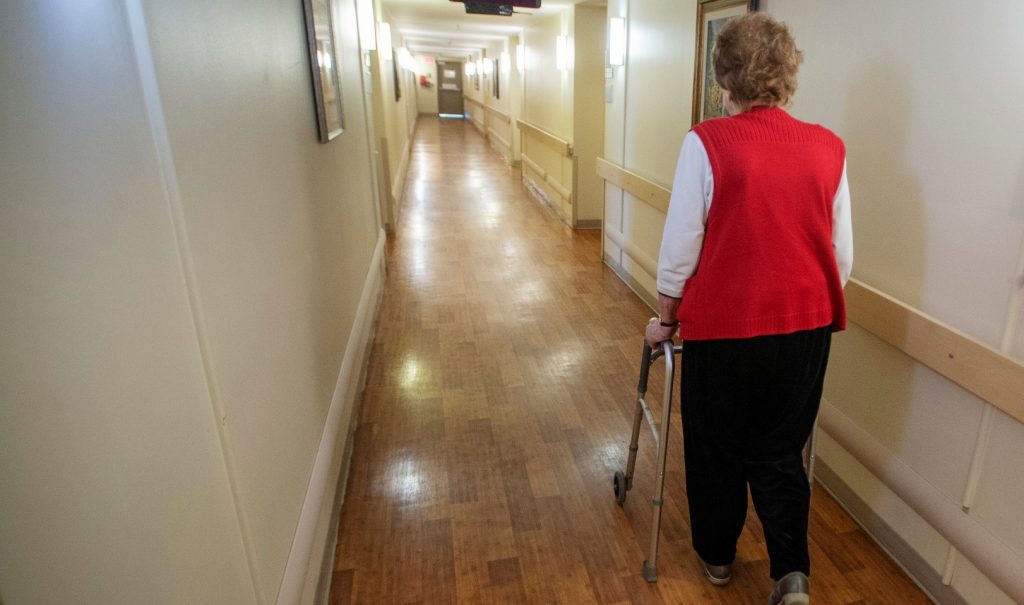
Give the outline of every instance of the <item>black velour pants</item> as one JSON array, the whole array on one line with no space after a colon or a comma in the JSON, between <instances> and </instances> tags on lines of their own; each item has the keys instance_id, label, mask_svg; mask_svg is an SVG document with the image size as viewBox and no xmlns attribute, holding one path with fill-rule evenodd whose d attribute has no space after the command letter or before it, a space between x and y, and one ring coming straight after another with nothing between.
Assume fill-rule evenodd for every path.
<instances>
[{"instance_id":1,"label":"black velour pants","mask_svg":"<svg viewBox=\"0 0 1024 605\"><path fill-rule=\"evenodd\" d=\"M830 326L791 334L762 336L752 338L685 342L682 357L681 402L683 423L686 482L693 547L707 564L724 565L734 561L737 541L744 526L747 509L747 485L763 529L770 561L770 574L774 581L795 570L810 575L807 536L810 492L801 454L818 412L831 341Z\"/></svg>"}]
</instances>

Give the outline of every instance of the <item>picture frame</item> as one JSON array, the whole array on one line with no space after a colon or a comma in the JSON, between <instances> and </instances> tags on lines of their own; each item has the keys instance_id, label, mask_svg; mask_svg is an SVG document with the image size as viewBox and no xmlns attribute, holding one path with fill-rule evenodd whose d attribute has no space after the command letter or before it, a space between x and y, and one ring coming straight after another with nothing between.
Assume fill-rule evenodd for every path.
<instances>
[{"instance_id":1,"label":"picture frame","mask_svg":"<svg viewBox=\"0 0 1024 605\"><path fill-rule=\"evenodd\" d=\"M694 81L691 126L711 117L721 117L726 115L721 89L715 79L711 62L711 55L716 35L729 19L758 10L758 0L699 0L697 7L697 25Z\"/></svg>"},{"instance_id":2,"label":"picture frame","mask_svg":"<svg viewBox=\"0 0 1024 605\"><path fill-rule=\"evenodd\" d=\"M344 132L344 114L342 106L340 79L337 60L331 4L330 0L303 0L306 24L308 48L313 86L319 141L325 144Z\"/></svg>"},{"instance_id":3,"label":"picture frame","mask_svg":"<svg viewBox=\"0 0 1024 605\"><path fill-rule=\"evenodd\" d=\"M401 89L401 85L398 62L393 48L392 47L390 59L392 70L394 93L394 99L396 103L400 101L402 94Z\"/></svg>"},{"instance_id":4,"label":"picture frame","mask_svg":"<svg viewBox=\"0 0 1024 605\"><path fill-rule=\"evenodd\" d=\"M499 83L500 65L499 59L495 58L492 62L493 67L492 76L492 94L496 99L500 99L500 87Z\"/></svg>"}]
</instances>

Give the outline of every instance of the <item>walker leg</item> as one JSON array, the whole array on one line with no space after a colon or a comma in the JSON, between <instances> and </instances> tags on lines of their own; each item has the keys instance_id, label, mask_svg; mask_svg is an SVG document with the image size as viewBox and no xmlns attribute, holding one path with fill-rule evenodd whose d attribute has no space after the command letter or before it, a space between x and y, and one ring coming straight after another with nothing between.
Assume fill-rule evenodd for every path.
<instances>
[{"instance_id":1,"label":"walker leg","mask_svg":"<svg viewBox=\"0 0 1024 605\"><path fill-rule=\"evenodd\" d=\"M652 360L652 349L644 342L637 394L635 412L630 441L628 458L625 472L616 472L613 478L613 488L617 503L622 506L625 501L627 493L632 487L632 481L634 473L640 432L643 416L643 410L642 401L646 393L649 371Z\"/></svg>"},{"instance_id":2,"label":"walker leg","mask_svg":"<svg viewBox=\"0 0 1024 605\"><path fill-rule=\"evenodd\" d=\"M650 564L646 559L643 563L642 572L645 579L648 583L653 583L657 582L658 576L657 570L655 566Z\"/></svg>"},{"instance_id":3,"label":"walker leg","mask_svg":"<svg viewBox=\"0 0 1024 605\"><path fill-rule=\"evenodd\" d=\"M633 424L626 469L625 474L625 485L627 490L631 489L638 449L639 436L643 417L643 411L641 401L644 393L638 393Z\"/></svg>"},{"instance_id":4,"label":"walker leg","mask_svg":"<svg viewBox=\"0 0 1024 605\"><path fill-rule=\"evenodd\" d=\"M653 509L653 516L650 551L649 558L644 562L643 569L644 576L647 581L652 583L657 581L657 554L659 543L663 500L668 438L671 426L670 421L671 416L672 394L674 382L674 350L671 341L662 344L666 348L665 357L665 391L663 405L662 420L660 428L655 494L651 502Z\"/></svg>"}]
</instances>

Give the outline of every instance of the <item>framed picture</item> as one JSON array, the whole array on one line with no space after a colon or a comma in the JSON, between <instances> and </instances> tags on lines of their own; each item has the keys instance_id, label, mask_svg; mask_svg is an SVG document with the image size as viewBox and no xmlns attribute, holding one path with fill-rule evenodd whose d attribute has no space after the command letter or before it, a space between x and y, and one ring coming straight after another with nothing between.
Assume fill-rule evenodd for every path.
<instances>
[{"instance_id":1,"label":"framed picture","mask_svg":"<svg viewBox=\"0 0 1024 605\"><path fill-rule=\"evenodd\" d=\"M318 129L320 142L325 143L336 137L343 132L344 126L339 76L334 46L333 24L330 0L303 0L306 20L306 26Z\"/></svg>"},{"instance_id":2,"label":"framed picture","mask_svg":"<svg viewBox=\"0 0 1024 605\"><path fill-rule=\"evenodd\" d=\"M495 58L492 63L493 67L492 75L493 85L492 95L496 98L500 98L500 88L499 84L500 64L499 59Z\"/></svg>"},{"instance_id":3,"label":"framed picture","mask_svg":"<svg viewBox=\"0 0 1024 605\"><path fill-rule=\"evenodd\" d=\"M390 61L392 68L393 81L395 102L397 103L401 98L401 94L400 79L398 63L396 59L394 50L392 47Z\"/></svg>"},{"instance_id":4,"label":"framed picture","mask_svg":"<svg viewBox=\"0 0 1024 605\"><path fill-rule=\"evenodd\" d=\"M757 10L758 0L700 0L697 9L697 26L692 121L691 126L709 118L726 116L723 100L722 91L715 79L712 66L712 51L717 34L730 19L748 12Z\"/></svg>"}]
</instances>

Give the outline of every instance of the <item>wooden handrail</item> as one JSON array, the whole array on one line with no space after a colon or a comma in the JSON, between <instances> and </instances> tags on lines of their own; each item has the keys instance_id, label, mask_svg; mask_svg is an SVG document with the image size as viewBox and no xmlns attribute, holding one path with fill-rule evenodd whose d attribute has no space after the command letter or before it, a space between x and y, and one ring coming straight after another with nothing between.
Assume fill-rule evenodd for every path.
<instances>
[{"instance_id":1,"label":"wooden handrail","mask_svg":"<svg viewBox=\"0 0 1024 605\"><path fill-rule=\"evenodd\" d=\"M540 138L556 148L561 154L567 157L571 157L573 152L571 143L544 129L523 120L516 120L517 124L521 130L528 132Z\"/></svg>"},{"instance_id":2,"label":"wooden handrail","mask_svg":"<svg viewBox=\"0 0 1024 605\"><path fill-rule=\"evenodd\" d=\"M1019 421L1024 423L1024 364L956 329L856 279L850 279L845 290L849 319L877 337ZM661 211L662 200L666 211L668 190L603 158L598 158L597 171L602 178ZM622 234L609 232L609 236L631 257L639 250L629 242L624 242ZM649 273L653 274L649 258L633 258Z\"/></svg>"},{"instance_id":3,"label":"wooden handrail","mask_svg":"<svg viewBox=\"0 0 1024 605\"><path fill-rule=\"evenodd\" d=\"M855 279L851 279L845 289L849 318L876 336L1018 420L1024 423L1024 364L956 329L906 304Z\"/></svg>"},{"instance_id":4,"label":"wooden handrail","mask_svg":"<svg viewBox=\"0 0 1024 605\"><path fill-rule=\"evenodd\" d=\"M597 173L606 181L628 192L635 197L663 213L667 212L671 191L617 165L602 158L597 158Z\"/></svg>"}]
</instances>

